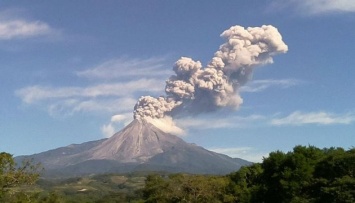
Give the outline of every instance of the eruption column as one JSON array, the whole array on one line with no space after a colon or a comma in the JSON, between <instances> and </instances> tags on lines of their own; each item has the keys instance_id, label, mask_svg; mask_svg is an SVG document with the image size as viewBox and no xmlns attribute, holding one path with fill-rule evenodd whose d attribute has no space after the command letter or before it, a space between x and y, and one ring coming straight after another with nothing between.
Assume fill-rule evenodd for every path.
<instances>
[{"instance_id":1,"label":"eruption column","mask_svg":"<svg viewBox=\"0 0 355 203\"><path fill-rule=\"evenodd\" d=\"M273 63L272 56L281 53L286 53L288 49L287 45L283 42L282 37L276 28L270 25L264 25L261 27L250 27L246 29L240 26L233 26L219 35L227 41L220 47L206 67L203 68L199 61L195 61L190 58L182 57L175 63L173 69L175 73L166 82L165 92L168 96L155 98L148 96L144 96L139 99L134 109L134 119L143 119L147 117L160 119L168 115L174 115L183 112L187 112L196 114L211 111L217 110L224 107L237 108L243 101L239 94L239 88L251 79L253 69L257 66Z\"/></svg>"}]
</instances>

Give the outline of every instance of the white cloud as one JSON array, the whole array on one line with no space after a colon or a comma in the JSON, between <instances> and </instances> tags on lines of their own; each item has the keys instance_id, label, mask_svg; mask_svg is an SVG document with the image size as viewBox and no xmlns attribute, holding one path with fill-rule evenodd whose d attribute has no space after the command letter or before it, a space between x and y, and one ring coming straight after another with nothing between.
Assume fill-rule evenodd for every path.
<instances>
[{"instance_id":1,"label":"white cloud","mask_svg":"<svg viewBox=\"0 0 355 203\"><path fill-rule=\"evenodd\" d=\"M103 125L101 128L101 130L102 132L106 138L110 137L115 133L115 129L111 123L110 123L106 125Z\"/></svg>"},{"instance_id":2,"label":"white cloud","mask_svg":"<svg viewBox=\"0 0 355 203\"><path fill-rule=\"evenodd\" d=\"M121 97L123 98L99 99L62 99L51 102L46 102L44 105L40 104L41 107L45 106L47 108L50 115L56 117L73 115L74 113L87 112L103 114L109 113L111 114L115 113L130 112L132 115L133 107L137 101L135 99L127 97Z\"/></svg>"},{"instance_id":3,"label":"white cloud","mask_svg":"<svg viewBox=\"0 0 355 203\"><path fill-rule=\"evenodd\" d=\"M151 78L162 77L166 78L173 73L171 69L165 66L165 59L163 58L134 59L122 58L117 59L112 59L105 62L93 68L82 71L77 72L77 76L93 79L112 79L129 77L136 78L143 78L147 77Z\"/></svg>"},{"instance_id":4,"label":"white cloud","mask_svg":"<svg viewBox=\"0 0 355 203\"><path fill-rule=\"evenodd\" d=\"M263 158L268 156L268 153L264 152L261 152L253 148L249 147L238 147L234 148L209 148L210 151L212 151L223 154L227 155L233 158L240 158L249 161L254 162L258 162L258 163L262 162Z\"/></svg>"},{"instance_id":5,"label":"white cloud","mask_svg":"<svg viewBox=\"0 0 355 203\"><path fill-rule=\"evenodd\" d=\"M111 137L115 133L118 131L119 127L125 126L129 124L133 119L133 115L132 112L128 112L123 114L118 114L111 117L111 119L109 123L102 126L101 129L102 133L104 136L105 137Z\"/></svg>"},{"instance_id":6,"label":"white cloud","mask_svg":"<svg viewBox=\"0 0 355 203\"><path fill-rule=\"evenodd\" d=\"M167 133L170 133L178 136L182 136L186 135L184 130L177 126L171 117L167 116L166 116L162 118L151 118L149 117L145 118L148 122L153 124L154 125L158 128Z\"/></svg>"},{"instance_id":7,"label":"white cloud","mask_svg":"<svg viewBox=\"0 0 355 203\"><path fill-rule=\"evenodd\" d=\"M101 129L105 136L111 136L112 131L116 130L117 126L124 125L131 121L133 116L133 108L137 101L135 97L141 96L145 94L155 95L163 93L167 72L163 65L164 59L154 57L146 59L137 59L121 58L108 61L94 68L89 69L86 71L76 72L78 77L82 77L89 78L89 85L83 86L63 86L55 87L38 85L25 87L15 91L15 95L21 98L22 102L28 105L35 105L48 111L49 114L54 117L71 116L77 113L114 114L124 114L124 117L117 115L113 117L109 124L103 125ZM115 79L121 82L107 82L107 79ZM164 76L164 80L160 78Z\"/></svg>"},{"instance_id":8,"label":"white cloud","mask_svg":"<svg viewBox=\"0 0 355 203\"><path fill-rule=\"evenodd\" d=\"M44 36L52 34L56 32L47 24L43 22L39 21L29 21L17 19L13 20L1 20L0 18L0 40L8 40L22 38L27 38L39 36Z\"/></svg>"},{"instance_id":9,"label":"white cloud","mask_svg":"<svg viewBox=\"0 0 355 203\"><path fill-rule=\"evenodd\" d=\"M163 90L162 82L158 80L152 79L140 79L142 80L131 81L124 83L119 83L99 84L94 86L84 87L59 87L57 88L41 86L32 86L23 88L16 91L15 94L21 98L24 102L29 104L39 102L45 100L67 98L87 97L92 98L99 97L120 96L131 95L137 91L158 92Z\"/></svg>"},{"instance_id":10,"label":"white cloud","mask_svg":"<svg viewBox=\"0 0 355 203\"><path fill-rule=\"evenodd\" d=\"M302 0L301 2L300 0L300 5L304 8L309 10L312 13L316 13L337 12L355 12L355 4L354 0Z\"/></svg>"},{"instance_id":11,"label":"white cloud","mask_svg":"<svg viewBox=\"0 0 355 203\"><path fill-rule=\"evenodd\" d=\"M245 86L241 87L240 91L243 92L260 92L268 88L274 87L285 88L289 88L289 87L298 85L302 83L301 81L293 79L274 80L269 79L271 80L256 80L252 81L248 84Z\"/></svg>"},{"instance_id":12,"label":"white cloud","mask_svg":"<svg viewBox=\"0 0 355 203\"><path fill-rule=\"evenodd\" d=\"M326 112L310 112L306 113L298 111L296 111L288 115L283 117L279 114L269 115L270 116L263 115L237 116L227 116L221 117L217 115L216 117L206 116L189 117L175 120L176 124L186 130L195 129L211 129L252 128L258 127L283 126L300 126L308 124L309 125L325 125L346 124L350 124L355 122L355 114L350 113L344 114L334 114Z\"/></svg>"},{"instance_id":13,"label":"white cloud","mask_svg":"<svg viewBox=\"0 0 355 203\"><path fill-rule=\"evenodd\" d=\"M274 125L278 126L285 125L293 125L316 124L323 125L342 124L349 124L355 121L355 116L354 114L350 114L338 115L325 112L313 112L305 113L297 111L285 117L281 118L276 118L271 120L271 124Z\"/></svg>"},{"instance_id":14,"label":"white cloud","mask_svg":"<svg viewBox=\"0 0 355 203\"><path fill-rule=\"evenodd\" d=\"M61 86L57 87L36 85L22 88L15 91L15 95L21 98L22 102L28 105L35 105L41 108L45 108L49 114L55 117L70 116L76 113L82 113L117 114L130 113L132 118L133 108L137 101L137 97L147 94L154 95L160 95L164 90L165 80L160 78L164 71L162 63L163 59L154 58L148 59L122 59L112 61L96 68L88 70L95 70L86 72L77 73L78 75L88 77L95 80L89 80L89 85L83 86ZM101 79L109 78L109 73L111 70L115 81L108 82ZM135 68L138 68L137 77L129 76L134 74ZM123 69L117 64L122 62L127 70ZM102 129L106 132L112 128L107 127ZM139 69L139 66L144 66L145 63L149 66ZM97 75L100 71L104 71L102 75ZM116 75L120 73L121 71L122 75ZM115 78L121 76L124 78ZM150 73L155 71L155 73Z\"/></svg>"},{"instance_id":15,"label":"white cloud","mask_svg":"<svg viewBox=\"0 0 355 203\"><path fill-rule=\"evenodd\" d=\"M125 120L126 118L127 120L127 116L123 114L117 114L119 115L115 115L111 117L111 122L121 122Z\"/></svg>"},{"instance_id":16,"label":"white cloud","mask_svg":"<svg viewBox=\"0 0 355 203\"><path fill-rule=\"evenodd\" d=\"M113 123L118 124L123 124L125 126L129 124L133 119L133 115L131 111L130 111L128 112L127 112L119 114L114 115L111 117L111 121L109 122Z\"/></svg>"},{"instance_id":17,"label":"white cloud","mask_svg":"<svg viewBox=\"0 0 355 203\"><path fill-rule=\"evenodd\" d=\"M282 0L274 0L271 5L269 9L271 10L278 9L283 9L290 8L295 9L300 13L305 14L303 13L310 14L320 14L336 12L346 13L349 12L355 12L355 5L354 0L290 0L286 2Z\"/></svg>"},{"instance_id":18,"label":"white cloud","mask_svg":"<svg viewBox=\"0 0 355 203\"><path fill-rule=\"evenodd\" d=\"M265 120L265 117L260 115L252 115L244 117L238 116L231 116L227 118L213 118L205 116L201 117L194 117L179 119L176 120L177 125L183 127L184 129L188 129L192 128L197 129L210 129L231 128L244 128L248 127L253 126L261 121Z\"/></svg>"},{"instance_id":19,"label":"white cloud","mask_svg":"<svg viewBox=\"0 0 355 203\"><path fill-rule=\"evenodd\" d=\"M108 112L112 113L123 112L127 111L132 112L134 106L137 100L129 97L121 97L123 98L112 99L92 100L90 100L82 101L74 106L73 107L73 111L76 112Z\"/></svg>"}]
</instances>

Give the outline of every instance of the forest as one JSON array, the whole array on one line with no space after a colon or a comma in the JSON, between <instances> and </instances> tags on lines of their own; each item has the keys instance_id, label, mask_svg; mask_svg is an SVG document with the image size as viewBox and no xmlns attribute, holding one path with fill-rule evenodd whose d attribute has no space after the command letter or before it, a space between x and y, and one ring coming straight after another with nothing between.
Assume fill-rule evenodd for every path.
<instances>
[{"instance_id":1,"label":"forest","mask_svg":"<svg viewBox=\"0 0 355 203\"><path fill-rule=\"evenodd\" d=\"M329 202L344 203L355 203L355 148L348 149L338 148L326 148L322 149L312 146L295 146L291 152L274 151L260 163L244 167L237 171L223 176L187 174L170 174L162 172L146 172L126 174L105 174L65 179L41 179L42 167L30 160L25 162L18 166L14 161L12 155L4 152L0 153L0 202L12 203L39 202L50 203L83 202L104 203L133 202L137 203L192 202L198 202L275 203L325 203Z\"/></svg>"}]
</instances>

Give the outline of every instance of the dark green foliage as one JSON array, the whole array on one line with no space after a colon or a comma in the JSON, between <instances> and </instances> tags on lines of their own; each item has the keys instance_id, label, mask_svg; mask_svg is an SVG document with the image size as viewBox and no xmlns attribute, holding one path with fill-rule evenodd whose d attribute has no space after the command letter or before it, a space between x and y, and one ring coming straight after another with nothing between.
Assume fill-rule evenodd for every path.
<instances>
[{"instance_id":1,"label":"dark green foliage","mask_svg":"<svg viewBox=\"0 0 355 203\"><path fill-rule=\"evenodd\" d=\"M274 203L283 202L289 202L296 201L295 198L300 199L310 199L307 195L307 189L313 182L313 175L315 166L323 157L323 153L320 149L310 146L311 147L296 146L293 151L286 154L278 151L276 152L270 153L269 157L265 159L262 164L263 172L261 176L261 184L264 186L259 195L264 196L265 201Z\"/></svg>"},{"instance_id":2,"label":"dark green foliage","mask_svg":"<svg viewBox=\"0 0 355 203\"><path fill-rule=\"evenodd\" d=\"M355 149L346 150L339 148L321 149L311 146L296 146L292 152L285 153L280 151L270 153L269 157L264 159L262 163L246 167L242 167L239 171L233 173L225 177L201 176L186 175L162 176L156 175L148 176L144 190L143 195L145 202L229 202L252 203L262 202L265 203L325 203L323 202L346 203L355 202Z\"/></svg>"},{"instance_id":3,"label":"dark green foliage","mask_svg":"<svg viewBox=\"0 0 355 203\"><path fill-rule=\"evenodd\" d=\"M40 165L34 164L30 161L24 161L19 167L15 162L12 155L5 152L1 152L0 155L0 202L29 202L33 197L33 193L29 194L22 192L21 187L28 185L33 185L37 180L39 176L40 169Z\"/></svg>"},{"instance_id":4,"label":"dark green foliage","mask_svg":"<svg viewBox=\"0 0 355 203\"><path fill-rule=\"evenodd\" d=\"M188 174L175 174L167 177L163 177L159 175L151 175L147 177L146 181L146 185L143 191L143 197L145 198L145 202L149 203L162 202L189 202L193 203L206 202L233 202L233 197L227 193L227 189L229 181L226 177L218 176L186 175Z\"/></svg>"},{"instance_id":5,"label":"dark green foliage","mask_svg":"<svg viewBox=\"0 0 355 203\"><path fill-rule=\"evenodd\" d=\"M320 149L312 146L296 146L292 152L285 153L280 151L271 152L268 158L264 158L263 162L244 167L237 171L226 176L175 174L160 173L154 174L141 173L120 175L116 174L108 174L57 180L41 179L33 186L34 180L39 177L34 173L30 173L34 168L32 164L23 165L25 169L14 167L11 155L2 154L1 165L1 175L0 182L3 189L1 194L3 198L0 202L4 202L6 196L6 202L74 203L78 202L95 203L118 203L122 202L149 203L200 202L271 203L351 203L355 202L355 149L346 150L339 148ZM14 182L13 178L19 180Z\"/></svg>"},{"instance_id":6,"label":"dark green foliage","mask_svg":"<svg viewBox=\"0 0 355 203\"><path fill-rule=\"evenodd\" d=\"M240 170L229 175L230 180L229 191L233 196L236 202L256 202L258 198L257 197L257 193L260 189L261 175L263 171L260 164L254 164L254 165L247 167L242 167Z\"/></svg>"},{"instance_id":7,"label":"dark green foliage","mask_svg":"<svg viewBox=\"0 0 355 203\"><path fill-rule=\"evenodd\" d=\"M243 168L237 172L230 175L234 188L231 192L235 195L236 202L259 202L272 203L305 202L355 202L355 149L346 150L339 148L321 149L311 146L306 147L302 146L296 146L292 152L285 153L278 151L270 153L268 158L265 158L261 164L256 164L252 166Z\"/></svg>"},{"instance_id":8,"label":"dark green foliage","mask_svg":"<svg viewBox=\"0 0 355 203\"><path fill-rule=\"evenodd\" d=\"M328 156L324 159L318 163L315 169L315 180L314 195L319 196L319 202L325 202L323 201L334 202L342 202L346 203L355 202L355 148L348 151L339 148L337 149L331 149L327 151Z\"/></svg>"}]
</instances>

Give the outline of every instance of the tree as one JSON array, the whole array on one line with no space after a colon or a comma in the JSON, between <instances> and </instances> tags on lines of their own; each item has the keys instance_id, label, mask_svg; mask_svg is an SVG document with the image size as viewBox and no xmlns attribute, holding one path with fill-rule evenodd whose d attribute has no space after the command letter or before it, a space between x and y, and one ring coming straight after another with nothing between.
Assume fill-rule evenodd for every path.
<instances>
[{"instance_id":1,"label":"tree","mask_svg":"<svg viewBox=\"0 0 355 203\"><path fill-rule=\"evenodd\" d=\"M233 194L235 202L241 203L254 202L258 202L258 198L257 193L260 189L260 181L261 183L260 177L263 171L260 164L252 164L254 165L241 167L238 171L233 173L227 176L231 179L229 186L230 193Z\"/></svg>"},{"instance_id":2,"label":"tree","mask_svg":"<svg viewBox=\"0 0 355 203\"><path fill-rule=\"evenodd\" d=\"M11 198L16 192L14 189L17 187L24 185L31 185L35 183L38 179L41 168L39 164L34 164L30 161L23 161L21 165L17 166L11 154L5 152L1 152L0 155L0 201L7 201L6 198Z\"/></svg>"},{"instance_id":3,"label":"tree","mask_svg":"<svg viewBox=\"0 0 355 203\"><path fill-rule=\"evenodd\" d=\"M318 202L341 202L348 203L355 202L355 148L346 151L340 148L336 149L332 148L327 151L327 157L325 158L316 165L314 174L315 180L314 188L312 189L314 197L317 197Z\"/></svg>"},{"instance_id":4,"label":"tree","mask_svg":"<svg viewBox=\"0 0 355 203\"><path fill-rule=\"evenodd\" d=\"M255 203L259 202L268 203L321 203L326 202L349 203L355 202L355 147L347 151L341 148L336 148L320 149L313 146L295 146L293 151L285 153L280 151L271 152L268 158L264 158L263 163L243 167L238 171L226 176L209 176L178 174L162 177L157 175L148 177L144 191L146 202L218 202Z\"/></svg>"},{"instance_id":5,"label":"tree","mask_svg":"<svg viewBox=\"0 0 355 203\"><path fill-rule=\"evenodd\" d=\"M155 174L148 176L145 182L145 187L143 190L143 196L145 199L147 203L152 202L164 202L165 198L166 198L164 194L165 190L167 189L166 185L167 185L165 180L159 175Z\"/></svg>"},{"instance_id":6,"label":"tree","mask_svg":"<svg viewBox=\"0 0 355 203\"><path fill-rule=\"evenodd\" d=\"M145 188L143 190L143 195L145 202L149 203L166 202L172 203L177 202L189 202L193 203L206 202L233 202L233 197L227 194L227 188L229 184L229 181L227 177L210 176L196 175L178 174L174 174L167 177L162 177L158 175L151 175L147 177L146 182Z\"/></svg>"},{"instance_id":7,"label":"tree","mask_svg":"<svg viewBox=\"0 0 355 203\"><path fill-rule=\"evenodd\" d=\"M292 152L285 153L278 151L270 153L269 157L265 159L262 164L263 172L261 179L262 179L263 190L260 191L262 196L264 196L265 202L271 202L275 203L280 202L306 202L310 199L308 189L313 185L314 181L313 176L316 164L325 157L324 151L313 146L295 146Z\"/></svg>"}]
</instances>

